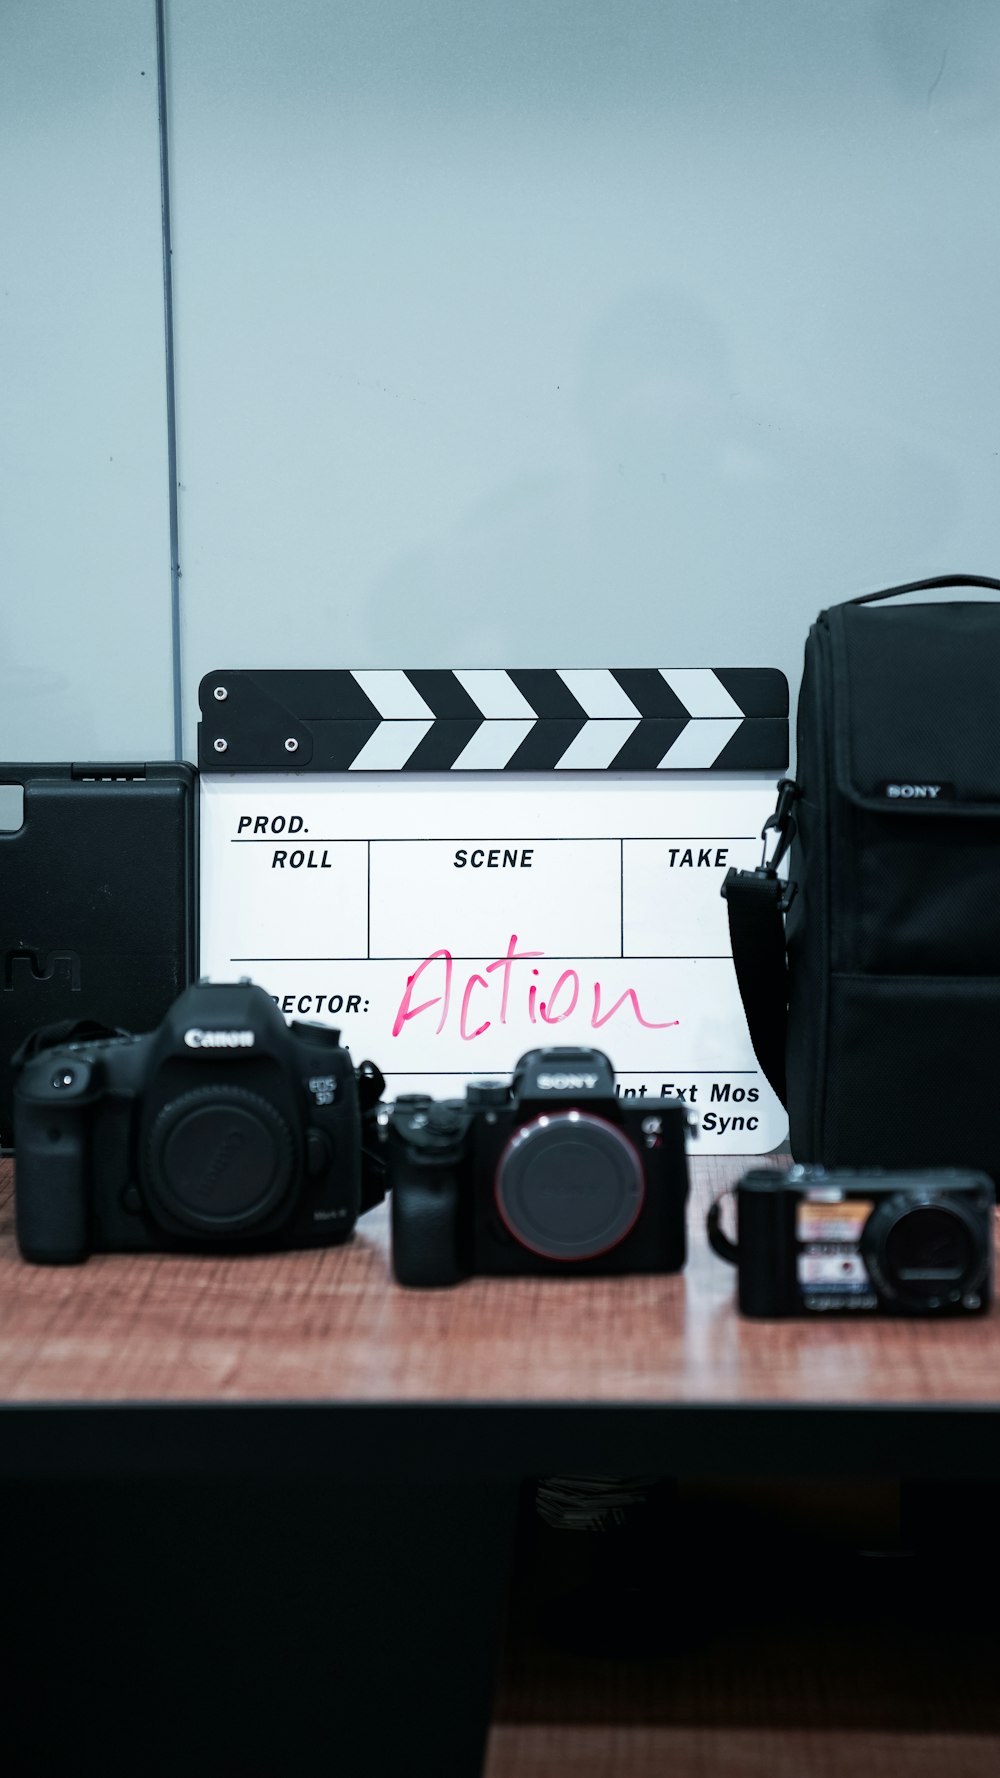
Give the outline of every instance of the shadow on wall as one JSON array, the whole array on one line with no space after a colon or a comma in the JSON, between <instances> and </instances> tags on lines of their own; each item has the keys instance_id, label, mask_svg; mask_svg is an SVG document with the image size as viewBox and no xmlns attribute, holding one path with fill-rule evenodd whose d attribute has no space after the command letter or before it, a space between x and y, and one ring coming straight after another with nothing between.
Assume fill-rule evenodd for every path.
<instances>
[{"instance_id":1,"label":"shadow on wall","mask_svg":"<svg viewBox=\"0 0 1000 1778\"><path fill-rule=\"evenodd\" d=\"M670 664L715 664L754 659L754 602L776 589L807 587L830 559L837 562L848 591L866 583L871 560L885 556L886 538L899 540L908 560L925 558L945 544L959 509L954 471L930 438L904 436L875 414L775 407L742 373L708 307L675 289L652 288L629 293L603 315L583 348L575 393L577 467L518 479L481 500L452 531L427 548L400 558L373 584L365 603L373 659L389 635L420 636L423 661L457 665L603 665L646 658L649 650Z\"/></svg>"},{"instance_id":2,"label":"shadow on wall","mask_svg":"<svg viewBox=\"0 0 1000 1778\"><path fill-rule=\"evenodd\" d=\"M20 664L8 624L0 623L0 760L12 763L65 760L65 748L58 750L46 745L46 736L73 735L73 760L94 759L97 751L96 728L87 702L86 687L74 685L67 676L40 664ZM39 738L29 746L24 738L28 735Z\"/></svg>"}]
</instances>

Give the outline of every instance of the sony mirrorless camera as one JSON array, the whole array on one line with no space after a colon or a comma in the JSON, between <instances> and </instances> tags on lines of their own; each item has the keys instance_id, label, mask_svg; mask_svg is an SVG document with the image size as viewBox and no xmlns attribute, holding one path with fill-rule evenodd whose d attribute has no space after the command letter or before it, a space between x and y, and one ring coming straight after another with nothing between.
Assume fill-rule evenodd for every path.
<instances>
[{"instance_id":1,"label":"sony mirrorless camera","mask_svg":"<svg viewBox=\"0 0 1000 1778\"><path fill-rule=\"evenodd\" d=\"M686 1154L687 1111L679 1099L618 1100L610 1060L599 1051L579 1048L529 1050L517 1063L512 1081L486 1080L469 1084L464 1100L434 1101L425 1094L397 1098L387 1129L387 1183L392 1189L393 1266L400 1283L419 1286L448 1285L474 1274L640 1273L678 1271L685 1262Z\"/></svg>"},{"instance_id":2,"label":"sony mirrorless camera","mask_svg":"<svg viewBox=\"0 0 1000 1778\"><path fill-rule=\"evenodd\" d=\"M748 1172L736 1185L737 1241L729 1241L720 1228L718 1202L709 1210L708 1236L715 1251L738 1266L738 1305L744 1314L761 1317L877 1312L899 1315L964 1315L984 1312L992 1300L995 1187L984 1174L961 1170L853 1171L798 1165L786 1170L763 1168Z\"/></svg>"},{"instance_id":3,"label":"sony mirrorless camera","mask_svg":"<svg viewBox=\"0 0 1000 1778\"><path fill-rule=\"evenodd\" d=\"M90 1252L233 1248L263 1250L303 1248L339 1242L349 1237L359 1213L382 1199L381 1166L362 1157L363 1123L372 1118L384 1081L371 1063L355 1067L333 1028L286 1021L264 989L245 982L227 985L198 984L181 994L158 1029L145 1036L124 1035L37 1048L25 1063L15 1086L16 1215L19 1246L25 1258L39 1263L81 1262Z\"/></svg>"}]
</instances>

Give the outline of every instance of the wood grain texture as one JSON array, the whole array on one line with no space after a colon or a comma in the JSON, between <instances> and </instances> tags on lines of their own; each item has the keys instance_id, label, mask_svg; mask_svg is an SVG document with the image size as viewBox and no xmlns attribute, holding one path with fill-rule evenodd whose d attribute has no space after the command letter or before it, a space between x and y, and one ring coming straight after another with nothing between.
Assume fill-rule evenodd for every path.
<instances>
[{"instance_id":1,"label":"wood grain texture","mask_svg":"<svg viewBox=\"0 0 1000 1778\"><path fill-rule=\"evenodd\" d=\"M815 1731L802 1727L790 1729L719 1730L707 1724L677 1728L613 1725L596 1727L500 1724L491 1733L483 1778L611 1778L741 1778L858 1778L942 1778L994 1778L1000 1764L1000 1736Z\"/></svg>"},{"instance_id":2,"label":"wood grain texture","mask_svg":"<svg viewBox=\"0 0 1000 1778\"><path fill-rule=\"evenodd\" d=\"M614 1547L606 1534L598 1543L536 1525L514 1574L506 1650L484 1778L661 1778L853 1778L856 1771L903 1778L928 1778L937 1773L984 1778L1000 1769L1000 1630L981 1606L995 1595L998 1573L989 1541L972 1531L987 1502L967 1495L961 1531L971 1534L963 1560L945 1501L927 1541L916 1546L899 1534L890 1488L857 1486L852 1499L839 1484L783 1485L750 1490L734 1483L719 1492L694 1484L674 1498L661 1525L661 1540L645 1568L631 1564L625 1577L597 1553ZM580 1607L597 1580L616 1642L624 1619L646 1605L674 1636L660 1651L637 1644L629 1659L614 1659L577 1634Z\"/></svg>"},{"instance_id":3,"label":"wood grain texture","mask_svg":"<svg viewBox=\"0 0 1000 1778\"><path fill-rule=\"evenodd\" d=\"M33 1267L20 1261L13 1236L12 1163L0 1161L0 1401L471 1401L703 1403L983 1403L1000 1406L1000 1317L995 1313L965 1322L892 1321L752 1323L734 1310L734 1272L710 1253L704 1238L704 1211L711 1197L746 1167L740 1156L694 1160L687 1269L672 1277L476 1280L440 1293L404 1291L390 1279L387 1208L368 1214L347 1246L300 1253L235 1257L98 1255L75 1268Z\"/></svg>"}]
</instances>

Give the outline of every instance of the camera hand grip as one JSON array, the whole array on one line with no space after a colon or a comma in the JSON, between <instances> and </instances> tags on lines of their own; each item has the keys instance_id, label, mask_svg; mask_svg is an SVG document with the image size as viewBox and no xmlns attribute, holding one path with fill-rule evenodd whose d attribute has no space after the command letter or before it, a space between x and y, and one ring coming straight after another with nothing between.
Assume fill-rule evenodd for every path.
<instances>
[{"instance_id":1,"label":"camera hand grip","mask_svg":"<svg viewBox=\"0 0 1000 1778\"><path fill-rule=\"evenodd\" d=\"M426 1174L410 1172L395 1179L392 1194L392 1251L394 1275L400 1284L417 1287L437 1287L455 1284L468 1275L468 1268L460 1262L457 1182L449 1173L428 1170Z\"/></svg>"},{"instance_id":2,"label":"camera hand grip","mask_svg":"<svg viewBox=\"0 0 1000 1778\"><path fill-rule=\"evenodd\" d=\"M83 1261L89 1251L85 1181L84 1131L79 1115L70 1110L31 1108L18 1116L15 1102L16 1165L15 1180L17 1240L24 1259L38 1263L71 1263Z\"/></svg>"}]
</instances>

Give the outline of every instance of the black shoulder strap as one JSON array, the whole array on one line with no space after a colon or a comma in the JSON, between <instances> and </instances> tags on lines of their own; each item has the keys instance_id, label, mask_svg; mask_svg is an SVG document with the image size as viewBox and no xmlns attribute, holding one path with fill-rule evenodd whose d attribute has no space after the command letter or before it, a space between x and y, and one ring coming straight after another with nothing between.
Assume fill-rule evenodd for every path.
<instances>
[{"instance_id":1,"label":"black shoulder strap","mask_svg":"<svg viewBox=\"0 0 1000 1778\"><path fill-rule=\"evenodd\" d=\"M773 872L762 869L758 871L729 871L722 890L727 902L733 960L753 1048L760 1067L782 1104L786 1105L785 1051L788 1005L788 979L784 929L785 883Z\"/></svg>"},{"instance_id":2,"label":"black shoulder strap","mask_svg":"<svg viewBox=\"0 0 1000 1778\"><path fill-rule=\"evenodd\" d=\"M109 1039L126 1037L131 1034L120 1028L108 1026L92 1020L83 1019L62 1021L39 1027L30 1032L11 1056L11 1066L18 1068L45 1049L60 1047L69 1044L105 1041Z\"/></svg>"},{"instance_id":3,"label":"black shoulder strap","mask_svg":"<svg viewBox=\"0 0 1000 1778\"><path fill-rule=\"evenodd\" d=\"M760 1067L783 1106L787 1106L785 1055L788 1008L788 975L783 918L795 889L778 877L777 868L796 830L792 812L798 792L794 780L780 780L776 810L766 821L761 834L766 846L768 832L774 831L778 839L771 859L752 872L730 869L720 890L727 904L733 958L752 1045Z\"/></svg>"}]
</instances>

